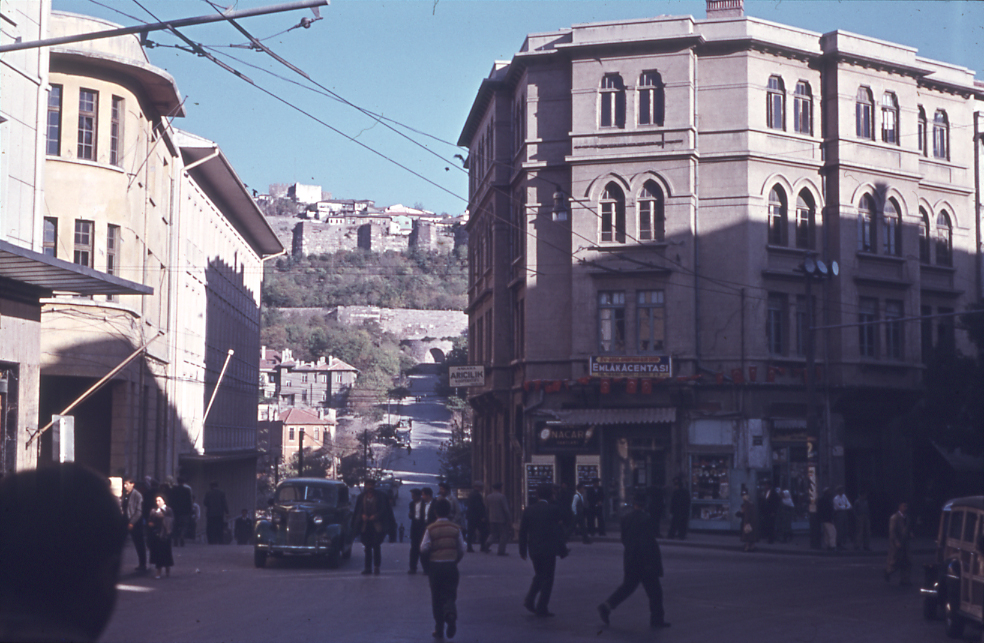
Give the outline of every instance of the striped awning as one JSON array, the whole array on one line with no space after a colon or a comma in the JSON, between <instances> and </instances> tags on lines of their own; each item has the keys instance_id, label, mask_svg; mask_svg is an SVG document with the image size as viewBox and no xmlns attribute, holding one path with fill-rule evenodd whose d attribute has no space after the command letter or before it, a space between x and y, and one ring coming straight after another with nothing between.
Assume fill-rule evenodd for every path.
<instances>
[{"instance_id":1,"label":"striped awning","mask_svg":"<svg viewBox=\"0 0 984 643\"><path fill-rule=\"evenodd\" d=\"M574 426L589 425L615 425L673 423L676 419L676 407L651 407L649 408L623 409L590 409L552 410L547 412L556 418L561 424Z\"/></svg>"}]
</instances>

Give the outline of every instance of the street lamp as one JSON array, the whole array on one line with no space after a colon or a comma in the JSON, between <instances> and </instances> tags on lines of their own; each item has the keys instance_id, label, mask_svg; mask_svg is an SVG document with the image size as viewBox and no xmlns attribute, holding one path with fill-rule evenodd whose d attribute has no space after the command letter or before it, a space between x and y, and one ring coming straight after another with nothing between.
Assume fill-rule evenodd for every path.
<instances>
[{"instance_id":1,"label":"street lamp","mask_svg":"<svg viewBox=\"0 0 984 643\"><path fill-rule=\"evenodd\" d=\"M829 267L821 260L808 256L798 268L805 275L806 322L807 326L806 341L806 362L805 383L807 398L807 440L817 440L817 448L811 448L808 441L808 475L810 483L810 539L812 548L819 549L821 545L820 538L821 527L817 514L817 498L818 494L817 465L819 458L819 437L817 423L815 394L816 388L815 345L815 331L813 317L812 284L814 278L829 279L839 275L839 264L834 260ZM828 440L823 440L824 449L828 446Z\"/></svg>"},{"instance_id":2,"label":"street lamp","mask_svg":"<svg viewBox=\"0 0 984 643\"><path fill-rule=\"evenodd\" d=\"M569 214L567 199L559 185L557 185L553 197L552 220L555 222L565 222L568 220Z\"/></svg>"}]
</instances>

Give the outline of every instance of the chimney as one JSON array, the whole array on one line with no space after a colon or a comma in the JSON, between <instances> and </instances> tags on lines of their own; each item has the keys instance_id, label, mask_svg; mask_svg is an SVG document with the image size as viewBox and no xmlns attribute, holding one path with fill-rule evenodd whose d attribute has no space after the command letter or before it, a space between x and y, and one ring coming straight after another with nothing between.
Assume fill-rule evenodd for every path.
<instances>
[{"instance_id":1,"label":"chimney","mask_svg":"<svg viewBox=\"0 0 984 643\"><path fill-rule=\"evenodd\" d=\"M706 17L709 19L743 17L743 0L707 0L706 7Z\"/></svg>"}]
</instances>

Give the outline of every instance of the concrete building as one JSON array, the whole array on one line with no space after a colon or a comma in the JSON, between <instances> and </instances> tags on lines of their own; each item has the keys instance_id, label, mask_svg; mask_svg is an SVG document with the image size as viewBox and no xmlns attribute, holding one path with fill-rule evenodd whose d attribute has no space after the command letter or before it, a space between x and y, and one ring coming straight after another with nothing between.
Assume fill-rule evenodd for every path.
<instances>
[{"instance_id":1,"label":"concrete building","mask_svg":"<svg viewBox=\"0 0 984 643\"><path fill-rule=\"evenodd\" d=\"M259 301L263 259L283 253L283 247L216 144L174 129L170 120L184 114L175 82L166 72L150 65L136 35L52 47L38 123L45 184L43 217L36 217L34 244L50 265L76 263L75 271L101 282L101 288L56 287L41 302L40 384L34 422L43 424L118 366L123 367L71 412L75 419L75 459L112 476L187 477L201 495L209 482L218 480L234 506L255 504L256 424L258 389ZM56 12L45 16L50 37L108 29L117 25L83 16ZM46 433L36 450L41 461L52 458L51 437Z\"/></svg>"},{"instance_id":2,"label":"concrete building","mask_svg":"<svg viewBox=\"0 0 984 643\"><path fill-rule=\"evenodd\" d=\"M179 130L174 133L184 169L180 177L177 215L171 239L174 256L172 326L175 330L171 360L176 374L173 397L174 421L172 468L181 472L197 490L216 480L225 491L233 507L256 507L257 435L257 411L259 372L260 299L264 260L283 254L280 242L220 148L210 141Z\"/></svg>"},{"instance_id":3,"label":"concrete building","mask_svg":"<svg viewBox=\"0 0 984 643\"><path fill-rule=\"evenodd\" d=\"M29 49L0 55L0 471L7 472L38 465L38 431L48 420L39 421L42 301L51 297L55 291L88 297L130 295L136 300L152 288L70 261L71 256L56 258L44 209L45 130L51 123L49 117L51 101L48 87L49 57L47 49ZM48 36L49 1L11 1L0 4L0 45L36 41Z\"/></svg>"},{"instance_id":4,"label":"concrete building","mask_svg":"<svg viewBox=\"0 0 984 643\"><path fill-rule=\"evenodd\" d=\"M359 370L334 356L321 357L315 362L306 362L295 360L289 347L280 352L262 346L260 362L260 380L264 397L275 399L277 405L284 407L311 408L343 408L346 404L348 393L358 377Z\"/></svg>"},{"instance_id":5,"label":"concrete building","mask_svg":"<svg viewBox=\"0 0 984 643\"><path fill-rule=\"evenodd\" d=\"M682 478L692 495L691 527L734 530L741 489L779 485L794 491L799 525L807 522L812 488L845 483L852 494L863 488L887 502L913 493L912 444L891 426L918 391L924 364L934 350L970 352L970 342L949 315L982 298L980 202L984 85L967 69L923 58L912 48L841 31L821 34L744 16L740 0L710 0L706 19L681 16L579 25L551 33L531 34L510 62L497 62L482 83L458 141L469 148L469 362L485 365L485 385L473 387L475 477L488 483L503 480L518 503L528 483L602 478L609 515L635 490ZM827 278L805 276L817 264L838 264L840 274Z\"/></svg>"}]
</instances>

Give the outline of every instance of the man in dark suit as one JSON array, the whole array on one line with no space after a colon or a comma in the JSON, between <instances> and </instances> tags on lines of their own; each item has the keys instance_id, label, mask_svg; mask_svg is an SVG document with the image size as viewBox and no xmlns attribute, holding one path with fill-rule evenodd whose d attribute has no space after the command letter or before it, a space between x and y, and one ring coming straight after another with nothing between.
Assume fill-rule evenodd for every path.
<instances>
[{"instance_id":1,"label":"man in dark suit","mask_svg":"<svg viewBox=\"0 0 984 643\"><path fill-rule=\"evenodd\" d=\"M591 486L587 488L587 505L586 509L587 513L588 532L592 535L597 534L605 537L604 505L605 499L605 493L599 478L594 478Z\"/></svg>"},{"instance_id":2,"label":"man in dark suit","mask_svg":"<svg viewBox=\"0 0 984 643\"><path fill-rule=\"evenodd\" d=\"M538 501L527 507L522 516L519 535L519 551L522 559L526 560L528 552L534 568L534 577L524 602L524 608L540 617L553 616L548 607L554 579L557 556L566 557L569 552L565 542L563 527L563 517L559 508L550 502L552 498L552 485L544 484L537 489Z\"/></svg>"},{"instance_id":3,"label":"man in dark suit","mask_svg":"<svg viewBox=\"0 0 984 643\"><path fill-rule=\"evenodd\" d=\"M364 481L364 491L357 498L352 518L353 530L358 535L365 548L365 566L362 575L372 574L379 575L381 564L381 544L388 534L392 539L395 535L396 527L393 511L387 494L375 491L376 481L370 478Z\"/></svg>"},{"instance_id":4,"label":"man in dark suit","mask_svg":"<svg viewBox=\"0 0 984 643\"><path fill-rule=\"evenodd\" d=\"M610 613L642 584L649 599L650 609L650 626L654 629L667 627L671 625L664 620L663 597L659 578L663 576L663 569L660 550L656 538L656 531L652 518L644 509L647 501L645 494L639 494L634 498L632 511L621 520L621 540L624 546L624 573L623 582L604 603L598 606L599 615L606 626L610 621Z\"/></svg>"},{"instance_id":5,"label":"man in dark suit","mask_svg":"<svg viewBox=\"0 0 984 643\"><path fill-rule=\"evenodd\" d=\"M409 504L408 516L410 520L410 564L408 573L413 574L417 573L417 567L420 560L420 546L426 526L426 519L427 515L422 498L422 490L415 488L411 490L411 501Z\"/></svg>"}]
</instances>

